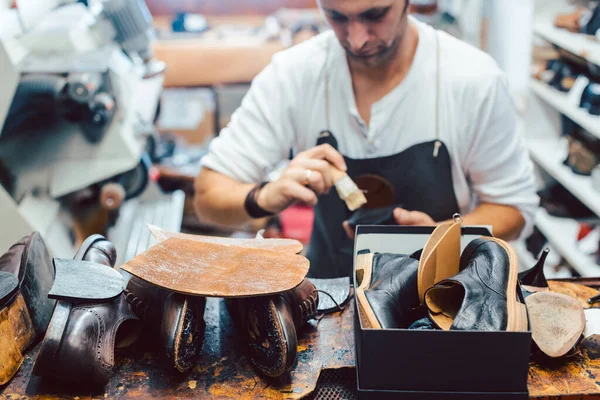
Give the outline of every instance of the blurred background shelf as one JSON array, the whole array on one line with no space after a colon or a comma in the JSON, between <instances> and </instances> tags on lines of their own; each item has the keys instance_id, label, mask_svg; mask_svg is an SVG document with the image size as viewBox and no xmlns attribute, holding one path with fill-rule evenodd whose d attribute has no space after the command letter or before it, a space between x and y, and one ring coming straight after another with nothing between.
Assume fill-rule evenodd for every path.
<instances>
[{"instance_id":1,"label":"blurred background shelf","mask_svg":"<svg viewBox=\"0 0 600 400\"><path fill-rule=\"evenodd\" d=\"M536 215L536 224L538 228L544 235L555 250L566 259L569 264L582 276L600 276L600 266L597 265L592 258L584 254L577 248L576 243L577 234L579 227L578 222L573 219L552 217L545 210L540 209Z\"/></svg>"}]
</instances>

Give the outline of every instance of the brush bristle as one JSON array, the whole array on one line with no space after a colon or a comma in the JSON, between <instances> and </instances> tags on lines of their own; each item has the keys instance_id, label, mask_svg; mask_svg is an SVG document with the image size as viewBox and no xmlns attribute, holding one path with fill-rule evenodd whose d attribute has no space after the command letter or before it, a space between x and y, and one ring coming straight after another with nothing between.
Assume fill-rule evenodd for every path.
<instances>
[{"instance_id":1,"label":"brush bristle","mask_svg":"<svg viewBox=\"0 0 600 400\"><path fill-rule=\"evenodd\" d=\"M337 192L340 198L346 202L346 204L350 211L354 211L359 208L363 205L367 203L367 200L363 193L353 180L345 173L342 178L338 179L334 184Z\"/></svg>"},{"instance_id":2,"label":"brush bristle","mask_svg":"<svg viewBox=\"0 0 600 400\"><path fill-rule=\"evenodd\" d=\"M345 200L346 204L350 211L354 211L361 207L362 206L367 203L367 200L365 196L361 190L359 189L348 196Z\"/></svg>"}]
</instances>

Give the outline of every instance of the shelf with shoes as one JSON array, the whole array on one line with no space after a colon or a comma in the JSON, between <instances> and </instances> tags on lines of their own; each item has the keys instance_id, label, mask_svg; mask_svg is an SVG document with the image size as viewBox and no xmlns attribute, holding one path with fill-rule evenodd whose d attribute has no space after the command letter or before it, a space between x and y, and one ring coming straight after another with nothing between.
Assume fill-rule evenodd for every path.
<instances>
[{"instance_id":1,"label":"shelf with shoes","mask_svg":"<svg viewBox=\"0 0 600 400\"><path fill-rule=\"evenodd\" d=\"M539 209L536 215L535 223L538 228L544 235L555 250L564 257L571 266L582 276L596 276L600 275L600 266L590 257L581 252L577 247L576 241L579 225L577 221L567 218L552 217L543 209Z\"/></svg>"},{"instance_id":2,"label":"shelf with shoes","mask_svg":"<svg viewBox=\"0 0 600 400\"><path fill-rule=\"evenodd\" d=\"M600 116L596 116L589 113L583 108L577 107L569 101L568 94L563 93L540 81L532 79L530 85L531 90L543 100L554 108L559 112L565 115L571 119L596 137L600 138Z\"/></svg>"},{"instance_id":3,"label":"shelf with shoes","mask_svg":"<svg viewBox=\"0 0 600 400\"><path fill-rule=\"evenodd\" d=\"M551 18L540 18L535 21L534 33L559 47L585 59L594 64L600 65L600 42L592 36L579 33L573 33L565 29L555 27Z\"/></svg>"},{"instance_id":4,"label":"shelf with shoes","mask_svg":"<svg viewBox=\"0 0 600 400\"><path fill-rule=\"evenodd\" d=\"M553 138L531 138L527 138L527 143L532 160L568 190L595 213L600 216L600 193L593 188L591 178L587 176L583 176L574 174L569 167L563 164L566 154L566 149L561 145L560 141Z\"/></svg>"}]
</instances>

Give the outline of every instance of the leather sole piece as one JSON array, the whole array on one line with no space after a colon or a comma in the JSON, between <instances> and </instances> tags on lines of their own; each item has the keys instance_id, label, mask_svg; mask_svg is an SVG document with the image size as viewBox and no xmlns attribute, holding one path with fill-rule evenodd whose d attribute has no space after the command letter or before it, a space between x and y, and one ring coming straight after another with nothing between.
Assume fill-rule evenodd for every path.
<instances>
[{"instance_id":1,"label":"leather sole piece","mask_svg":"<svg viewBox=\"0 0 600 400\"><path fill-rule=\"evenodd\" d=\"M418 279L418 289L419 299L421 303L424 301L425 293L430 287L443 280L453 277L459 272L460 262L460 250L461 224L454 222L442 224L436 227L434 231L430 236L424 248L419 262Z\"/></svg>"},{"instance_id":2,"label":"leather sole piece","mask_svg":"<svg viewBox=\"0 0 600 400\"><path fill-rule=\"evenodd\" d=\"M204 323L203 319L205 300L203 299L173 294L171 299L167 300L181 303L181 310L176 315L175 322L168 319L163 320L163 329L169 329L169 324L177 328L174 334L174 340L172 344L167 344L166 349L170 354L166 355L173 360L174 367L180 372L184 372L193 367L200 356L204 337ZM170 341L170 337L165 339Z\"/></svg>"},{"instance_id":3,"label":"leather sole piece","mask_svg":"<svg viewBox=\"0 0 600 400\"><path fill-rule=\"evenodd\" d=\"M292 321L283 321L277 309L276 301L283 301L280 297L273 298L257 298L249 300L246 325L249 357L253 365L263 374L270 377L279 377L291 369L296 360L297 350L297 339L295 327Z\"/></svg>"},{"instance_id":4,"label":"leather sole piece","mask_svg":"<svg viewBox=\"0 0 600 400\"><path fill-rule=\"evenodd\" d=\"M585 315L582 307L575 299L569 296L557 293L549 292L538 292L527 297L525 301L528 309L532 334L532 338L540 350L550 357L560 357L566 354L576 345L585 329Z\"/></svg>"},{"instance_id":5,"label":"leather sole piece","mask_svg":"<svg viewBox=\"0 0 600 400\"><path fill-rule=\"evenodd\" d=\"M372 274L373 253L369 253L367 254L358 254L356 260L356 264L357 282L359 282L359 286L356 290L356 293L359 310L359 315L361 319L361 322L364 328L381 329L381 326L366 297L365 292L370 286Z\"/></svg>"}]
</instances>

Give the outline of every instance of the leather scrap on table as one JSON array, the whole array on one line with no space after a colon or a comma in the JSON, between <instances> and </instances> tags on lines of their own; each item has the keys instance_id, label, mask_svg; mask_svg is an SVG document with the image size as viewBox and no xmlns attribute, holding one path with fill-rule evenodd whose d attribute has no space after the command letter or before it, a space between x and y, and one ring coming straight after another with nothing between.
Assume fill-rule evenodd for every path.
<instances>
[{"instance_id":1,"label":"leather scrap on table","mask_svg":"<svg viewBox=\"0 0 600 400\"><path fill-rule=\"evenodd\" d=\"M340 277L342 278L325 279L309 278L319 292L319 303L317 309L319 313L327 313L337 311L339 311L338 305L343 308L350 296L350 277ZM324 292L328 294L323 294Z\"/></svg>"},{"instance_id":2,"label":"leather scrap on table","mask_svg":"<svg viewBox=\"0 0 600 400\"><path fill-rule=\"evenodd\" d=\"M300 253L303 248L302 243L296 240L290 239L282 239L278 238L268 239L260 238L254 239L236 238L212 236L197 235L166 231L154 225L148 224L148 228L156 240L160 242L172 237L196 241L227 245L234 245L244 247L259 248L295 254Z\"/></svg>"}]
</instances>

